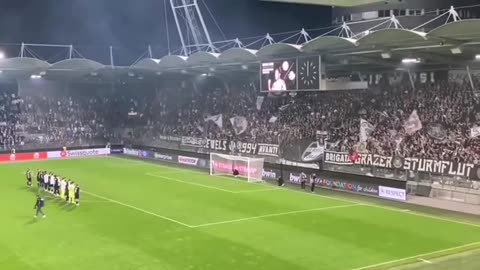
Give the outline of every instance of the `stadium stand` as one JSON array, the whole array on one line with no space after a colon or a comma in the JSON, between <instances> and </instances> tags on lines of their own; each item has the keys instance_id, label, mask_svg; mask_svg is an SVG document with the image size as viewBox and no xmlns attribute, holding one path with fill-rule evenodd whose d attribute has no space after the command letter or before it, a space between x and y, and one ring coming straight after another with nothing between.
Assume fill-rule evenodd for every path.
<instances>
[{"instance_id":1,"label":"stadium stand","mask_svg":"<svg viewBox=\"0 0 480 270\"><path fill-rule=\"evenodd\" d=\"M293 140L315 137L317 130L324 130L330 133L329 149L343 152L362 151L388 156L414 157L461 162L478 163L480 159L480 138L470 136L470 129L480 123L480 103L464 79L457 80L445 78L434 83L418 84L413 90L409 83L401 83L387 88L377 87L360 91L306 92L278 97L265 98L260 110L256 108L257 91L247 83L242 89L231 90L218 88L208 91L197 91L185 89L166 89L155 93L152 88L149 95L130 93L125 91L108 96L92 92L86 95L40 96L17 96L14 92L3 91L1 97L1 142L4 148L44 145L78 145L95 142L102 143L120 139L133 142L147 141L152 144L162 136L184 136L218 138L235 138L253 142L287 144ZM412 135L405 134L404 124L413 110L417 110L423 128ZM363 148L359 148L359 127L361 118L371 123L374 129ZM235 116L244 116L249 124L248 130L237 136L228 120ZM212 121L203 121L207 116L222 114L225 124L221 129ZM278 120L270 121L274 117Z\"/></svg>"}]
</instances>

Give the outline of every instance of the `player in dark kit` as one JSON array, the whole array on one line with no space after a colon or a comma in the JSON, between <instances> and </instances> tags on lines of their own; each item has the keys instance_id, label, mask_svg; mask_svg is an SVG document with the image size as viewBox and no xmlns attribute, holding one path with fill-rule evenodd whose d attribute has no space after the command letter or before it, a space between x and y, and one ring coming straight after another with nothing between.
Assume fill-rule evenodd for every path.
<instances>
[{"instance_id":1,"label":"player in dark kit","mask_svg":"<svg viewBox=\"0 0 480 270\"><path fill-rule=\"evenodd\" d=\"M80 194L80 188L77 184L76 186L75 189L75 202L77 206L79 206Z\"/></svg>"},{"instance_id":2,"label":"player in dark kit","mask_svg":"<svg viewBox=\"0 0 480 270\"><path fill-rule=\"evenodd\" d=\"M314 193L315 189L316 179L317 178L315 173L313 173L310 178L310 188L312 193Z\"/></svg>"},{"instance_id":3,"label":"player in dark kit","mask_svg":"<svg viewBox=\"0 0 480 270\"><path fill-rule=\"evenodd\" d=\"M41 214L44 219L46 216L43 211L44 206L45 208L45 203L44 199L37 195L36 203L35 204L34 209L36 209L36 213L34 217L35 218L36 218Z\"/></svg>"},{"instance_id":4,"label":"player in dark kit","mask_svg":"<svg viewBox=\"0 0 480 270\"><path fill-rule=\"evenodd\" d=\"M67 184L71 182L71 180L70 180L68 181L67 182L67 183L65 187L65 196L66 202L69 202L69 184Z\"/></svg>"},{"instance_id":5,"label":"player in dark kit","mask_svg":"<svg viewBox=\"0 0 480 270\"><path fill-rule=\"evenodd\" d=\"M29 168L26 172L27 186L31 187L32 185L32 175L30 170Z\"/></svg>"},{"instance_id":6,"label":"player in dark kit","mask_svg":"<svg viewBox=\"0 0 480 270\"><path fill-rule=\"evenodd\" d=\"M55 196L59 196L60 194L60 180L58 176L55 176L54 189L54 194Z\"/></svg>"},{"instance_id":7,"label":"player in dark kit","mask_svg":"<svg viewBox=\"0 0 480 270\"><path fill-rule=\"evenodd\" d=\"M41 175L42 174L41 171L40 172L37 168L37 176L36 174L37 182L37 187L40 188L42 184L43 181Z\"/></svg>"}]
</instances>

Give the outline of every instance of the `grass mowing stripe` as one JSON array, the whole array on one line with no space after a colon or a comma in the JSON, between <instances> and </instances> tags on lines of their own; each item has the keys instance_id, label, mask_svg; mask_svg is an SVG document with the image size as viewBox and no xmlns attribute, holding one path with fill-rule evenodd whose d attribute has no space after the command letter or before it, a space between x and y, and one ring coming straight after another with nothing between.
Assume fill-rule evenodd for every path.
<instances>
[{"instance_id":1,"label":"grass mowing stripe","mask_svg":"<svg viewBox=\"0 0 480 270\"><path fill-rule=\"evenodd\" d=\"M274 187L270 188L261 189L249 190L239 191L233 192L236 194L251 193L262 192L271 191L275 191L280 190L280 188Z\"/></svg>"},{"instance_id":2,"label":"grass mowing stripe","mask_svg":"<svg viewBox=\"0 0 480 270\"><path fill-rule=\"evenodd\" d=\"M216 190L229 193L236 193L233 191L229 190L220 188L213 186L200 184L198 183L181 180L180 179L163 176L158 175L149 173L146 173L145 175L157 178L173 181L190 185L197 186L210 189Z\"/></svg>"},{"instance_id":3,"label":"grass mowing stripe","mask_svg":"<svg viewBox=\"0 0 480 270\"><path fill-rule=\"evenodd\" d=\"M395 266L395 264L411 260L415 260L420 259L424 257L428 257L438 255L455 251L460 251L463 249L480 245L480 242L475 242L473 243L467 244L450 248L445 249L417 255L403 258L384 262L370 265L352 269L353 270L361 270L374 269L379 267L388 266Z\"/></svg>"},{"instance_id":4,"label":"grass mowing stripe","mask_svg":"<svg viewBox=\"0 0 480 270\"><path fill-rule=\"evenodd\" d=\"M291 211L279 213L269 214L251 217L237 219L217 222L195 225L191 226L194 228L205 227L224 224L235 223L239 222L265 218L268 217L272 217L288 215L302 213L320 211L333 209L346 208L362 205L360 204L347 204L349 205L344 205L325 207L310 209Z\"/></svg>"},{"instance_id":5,"label":"grass mowing stripe","mask_svg":"<svg viewBox=\"0 0 480 270\"><path fill-rule=\"evenodd\" d=\"M90 192L84 191L82 192L84 193L94 197L108 201L120 205L136 210L143 213L157 217L174 223L181 225L185 227L192 228L192 226L177 220L164 216L145 210L128 204L118 201L99 195Z\"/></svg>"},{"instance_id":6,"label":"grass mowing stripe","mask_svg":"<svg viewBox=\"0 0 480 270\"><path fill-rule=\"evenodd\" d=\"M434 219L452 223L455 223L475 227L480 228L480 224L463 221L460 221L426 214L418 213L411 211L406 211L409 209L403 209L383 206L369 203L365 203L358 201L351 200L329 196L317 194L308 193L301 191L290 189L282 189L287 191L300 193L306 195L318 196L320 197L352 204L354 203L361 204L367 206L401 213L405 214L418 216L426 218ZM139 163L153 167L157 166L179 171L186 171L205 175L205 173L189 169L190 168L176 168L169 166L157 164L153 164L146 161L140 160L125 159L125 158L110 156L110 158L114 158L119 159L126 160L133 163ZM222 178L229 179L226 177L224 177L218 176ZM243 183L242 181L237 183ZM230 193L235 193L234 191Z\"/></svg>"},{"instance_id":7,"label":"grass mowing stripe","mask_svg":"<svg viewBox=\"0 0 480 270\"><path fill-rule=\"evenodd\" d=\"M350 203L357 203L362 204L365 206L377 208L392 211L410 215L420 216L421 217L439 220L447 222L460 224L475 227L480 228L480 224L463 221L460 221L431 215L414 212L408 209L404 209L384 206L368 203L363 203L359 201L350 200L346 199L323 195L313 193L309 193L301 191L289 189L285 189L285 191L296 192L307 195L318 196L324 198L328 198L333 200L345 202Z\"/></svg>"},{"instance_id":8,"label":"grass mowing stripe","mask_svg":"<svg viewBox=\"0 0 480 270\"><path fill-rule=\"evenodd\" d=\"M201 184L189 181L182 180L177 178L174 178L156 174L150 173L146 173L147 177L148 176L169 180L186 184L191 185L198 186L210 189L212 189L235 194L246 193L262 192L269 191L278 190L279 188L274 187L262 189L249 190L233 191L221 188L214 186Z\"/></svg>"}]
</instances>

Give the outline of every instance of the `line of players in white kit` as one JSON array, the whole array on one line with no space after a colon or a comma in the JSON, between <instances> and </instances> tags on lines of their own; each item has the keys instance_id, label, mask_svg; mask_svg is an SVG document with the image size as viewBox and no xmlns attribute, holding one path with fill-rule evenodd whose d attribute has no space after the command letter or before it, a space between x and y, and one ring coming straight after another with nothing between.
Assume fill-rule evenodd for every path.
<instances>
[{"instance_id":1,"label":"line of players in white kit","mask_svg":"<svg viewBox=\"0 0 480 270\"><path fill-rule=\"evenodd\" d=\"M59 197L69 203L79 205L80 199L80 188L78 184L69 179L56 175L51 172L37 170L37 176L36 174L38 188L50 193L55 196ZM27 183L28 186L32 186L32 174L29 168L26 173Z\"/></svg>"}]
</instances>

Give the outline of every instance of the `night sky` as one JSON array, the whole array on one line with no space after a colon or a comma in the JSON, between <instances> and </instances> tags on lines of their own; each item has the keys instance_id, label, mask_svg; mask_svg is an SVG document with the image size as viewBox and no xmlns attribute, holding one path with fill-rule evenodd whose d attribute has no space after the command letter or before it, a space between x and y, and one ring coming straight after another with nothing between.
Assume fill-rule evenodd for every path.
<instances>
[{"instance_id":1,"label":"night sky","mask_svg":"<svg viewBox=\"0 0 480 270\"><path fill-rule=\"evenodd\" d=\"M34 43L73 44L83 56L108 63L108 47L112 44L115 48L116 64L126 65L130 64L145 51L148 44L154 45L154 57L160 57L168 53L164 7L164 0L0 0L0 45L7 53L9 57L18 56L20 42ZM248 37L295 30L299 30L303 27L307 29L329 26L331 21L330 8L325 7L263 2L256 0L198 0L213 39L223 41L223 36L215 25L203 3L206 3L227 38ZM167 6L168 19L172 52L181 46L179 41L171 9ZM66 55L59 49L48 49L32 48L42 59L59 60Z\"/></svg>"}]
</instances>

